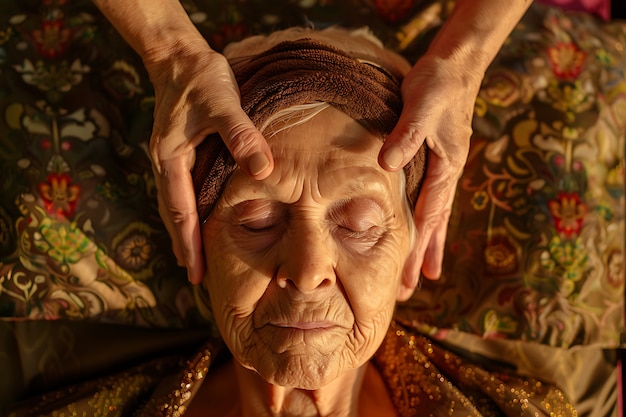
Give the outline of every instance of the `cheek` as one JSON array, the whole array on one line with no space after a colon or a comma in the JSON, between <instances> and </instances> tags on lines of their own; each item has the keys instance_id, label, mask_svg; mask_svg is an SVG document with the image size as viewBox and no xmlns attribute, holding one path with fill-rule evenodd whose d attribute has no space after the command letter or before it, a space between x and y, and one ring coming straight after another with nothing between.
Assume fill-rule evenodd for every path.
<instances>
[{"instance_id":1,"label":"cheek","mask_svg":"<svg viewBox=\"0 0 626 417\"><path fill-rule=\"evenodd\" d=\"M375 267L369 268L362 265L360 269L351 273L341 274L348 279L342 279L342 283L351 306L357 322L363 324L369 321L374 321L380 319L379 314L387 315L394 307L396 302L395 298L399 282L393 275L389 273L389 269Z\"/></svg>"},{"instance_id":2,"label":"cheek","mask_svg":"<svg viewBox=\"0 0 626 417\"><path fill-rule=\"evenodd\" d=\"M261 268L252 264L242 256L241 251L237 246L233 244L224 227L208 227L203 228L205 255L207 267L207 273L204 284L209 293L214 314L219 323L218 324L223 331L229 332L235 321L251 320L251 316L259 300L263 295L271 279L271 275L260 272Z\"/></svg>"},{"instance_id":3,"label":"cheek","mask_svg":"<svg viewBox=\"0 0 626 417\"><path fill-rule=\"evenodd\" d=\"M390 315L395 307L397 290L400 284L401 274L406 255L406 245L396 239L389 238L385 241L379 243L376 249L365 256L343 253L338 264L338 275L351 305L357 322L363 325L391 319Z\"/></svg>"},{"instance_id":4,"label":"cheek","mask_svg":"<svg viewBox=\"0 0 626 417\"><path fill-rule=\"evenodd\" d=\"M256 356L261 354L254 336L255 332L253 319L255 310L271 279L253 269L238 256L234 247L228 243L228 239L220 239L216 237L213 241L204 243L207 263L207 274L204 281L205 287L208 291L215 321L223 340L238 361L246 366L250 366Z\"/></svg>"},{"instance_id":5,"label":"cheek","mask_svg":"<svg viewBox=\"0 0 626 417\"><path fill-rule=\"evenodd\" d=\"M380 320L379 314L387 315L395 306L399 280L398 270L392 262L375 262L366 258L356 263L354 258L344 263L348 268L338 271L341 282L358 323L364 324L369 321Z\"/></svg>"},{"instance_id":6,"label":"cheek","mask_svg":"<svg viewBox=\"0 0 626 417\"><path fill-rule=\"evenodd\" d=\"M353 356L361 362L370 358L378 349L387 332L395 310L397 290L399 283L393 263L387 262L378 258L375 260L371 258L363 259L357 264L352 264L352 268L342 271L338 271L344 291L354 317L354 324L348 345Z\"/></svg>"}]
</instances>

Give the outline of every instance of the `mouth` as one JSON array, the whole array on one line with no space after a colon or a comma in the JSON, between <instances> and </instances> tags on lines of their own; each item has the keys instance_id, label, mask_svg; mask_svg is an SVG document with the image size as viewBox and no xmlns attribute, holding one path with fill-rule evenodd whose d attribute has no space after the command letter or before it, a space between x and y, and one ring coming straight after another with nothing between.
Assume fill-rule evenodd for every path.
<instances>
[{"instance_id":1,"label":"mouth","mask_svg":"<svg viewBox=\"0 0 626 417\"><path fill-rule=\"evenodd\" d=\"M258 329L258 335L261 341L269 347L271 351L280 354L307 355L315 353L329 354L338 349L346 343L346 338L350 331L350 329L335 322L326 320L314 321L298 319L299 320L282 320L270 321Z\"/></svg>"},{"instance_id":2,"label":"mouth","mask_svg":"<svg viewBox=\"0 0 626 417\"><path fill-rule=\"evenodd\" d=\"M269 325L281 328L293 329L302 330L320 330L334 328L339 326L335 323L328 321L312 321L308 322L302 321L296 322L286 322L274 323L270 322Z\"/></svg>"}]
</instances>

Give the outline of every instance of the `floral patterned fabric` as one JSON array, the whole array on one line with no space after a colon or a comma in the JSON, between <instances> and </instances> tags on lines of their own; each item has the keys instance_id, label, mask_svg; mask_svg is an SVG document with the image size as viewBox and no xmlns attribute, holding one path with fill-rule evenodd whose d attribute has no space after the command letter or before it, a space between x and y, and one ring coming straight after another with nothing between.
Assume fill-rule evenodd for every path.
<instances>
[{"instance_id":1,"label":"floral patterned fabric","mask_svg":"<svg viewBox=\"0 0 626 417\"><path fill-rule=\"evenodd\" d=\"M0 198L0 229L2 233L0 260L0 316L33 319L80 319L97 317L138 324L175 325L185 319L192 305L190 291L185 289L183 272L177 268L156 209L155 190L146 145L150 134L152 97L147 77L141 70L141 62L92 8L73 2L32 2L31 8L22 2L3 2L0 6L0 113L0 166L3 192ZM157 300L167 306L164 313Z\"/></svg>"},{"instance_id":2,"label":"floral patterned fabric","mask_svg":"<svg viewBox=\"0 0 626 417\"><path fill-rule=\"evenodd\" d=\"M535 7L526 17L487 73L476 104L471 152L459 187L449 232L443 277L439 282L426 282L410 304L411 314L418 314L420 321L441 328L452 328L489 338L519 339L568 348L579 345L612 348L619 346L622 334L624 305L624 134L626 122L625 33L623 23L601 26L584 15L565 15L558 10Z\"/></svg>"},{"instance_id":3,"label":"floral patterned fabric","mask_svg":"<svg viewBox=\"0 0 626 417\"><path fill-rule=\"evenodd\" d=\"M155 185L147 152L154 96L140 60L90 2L85 0L49 0L41 2L4 1L0 7L0 164L3 192L0 198L0 317L32 319L76 319L95 318L127 324L184 327L199 320L193 294L186 282L184 271L177 266L156 208ZM268 32L278 27L307 24L309 15L316 22L342 21L341 16L351 16L352 23L374 22L379 12L392 22L405 17L417 6L412 2L400 9L360 4L360 14L348 13L352 6L346 2L328 3L303 10L298 4L251 2L250 7L241 7L231 2L206 1L200 5L185 2L190 17L216 49L253 33ZM381 34L390 32L384 20L378 19Z\"/></svg>"},{"instance_id":4,"label":"floral patterned fabric","mask_svg":"<svg viewBox=\"0 0 626 417\"><path fill-rule=\"evenodd\" d=\"M0 2L0 255L0 358L21 358L6 361L12 373L1 395L19 397L106 370L88 353L102 346L115 346L115 331L98 331L111 325L143 329L135 335L124 331L124 349L108 349L106 362L121 366L143 348L153 353L174 345L157 337L149 350L145 344L144 328L172 329L207 328L202 298L186 281L186 273L177 266L156 208L156 192L147 151L154 97L140 60L88 0L11 0ZM397 316L442 342L498 360L512 361L529 374L539 373L555 381L593 361L605 372L590 379L615 385L614 360L601 350L619 348L624 326L624 136L626 129L626 23L603 22L587 14L569 13L535 4L510 38L487 73L477 101L470 157L459 186L449 231L443 277L438 281L424 281L413 299L399 307ZM313 0L249 1L184 0L190 18L216 49L244 37L294 25L369 26L385 44L415 62L453 6L449 0ZM563 352L547 367L533 366L538 352ZM55 320L64 337L49 339L46 320ZM593 394L577 385L569 390L581 401ZM614 410L616 399L614 390L605 402ZM199 341L198 332L176 346ZM66 370L62 358L73 358ZM85 320L95 325L88 332Z\"/></svg>"}]
</instances>

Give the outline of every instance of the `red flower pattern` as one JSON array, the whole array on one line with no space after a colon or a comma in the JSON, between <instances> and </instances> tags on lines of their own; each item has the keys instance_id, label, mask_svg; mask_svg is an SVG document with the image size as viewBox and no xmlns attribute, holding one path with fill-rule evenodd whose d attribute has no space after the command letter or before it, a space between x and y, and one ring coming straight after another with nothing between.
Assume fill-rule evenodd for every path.
<instances>
[{"instance_id":1,"label":"red flower pattern","mask_svg":"<svg viewBox=\"0 0 626 417\"><path fill-rule=\"evenodd\" d=\"M70 217L73 215L80 192L80 187L72 183L70 176L66 174L54 174L48 174L47 182L39 184L38 188L41 196L44 201L46 209L50 214L62 217Z\"/></svg>"},{"instance_id":2,"label":"red flower pattern","mask_svg":"<svg viewBox=\"0 0 626 417\"><path fill-rule=\"evenodd\" d=\"M563 192L558 195L557 199L548 202L548 207L553 217L555 226L559 234L568 238L579 234L584 217L588 210L586 205L582 203L577 193L571 193Z\"/></svg>"},{"instance_id":3,"label":"red flower pattern","mask_svg":"<svg viewBox=\"0 0 626 417\"><path fill-rule=\"evenodd\" d=\"M71 35L71 31L64 27L63 21L59 20L51 20L43 22L41 30L36 30L32 32L32 38L40 54L46 57L53 59L63 54L66 50L70 40Z\"/></svg>"},{"instance_id":4,"label":"red flower pattern","mask_svg":"<svg viewBox=\"0 0 626 417\"><path fill-rule=\"evenodd\" d=\"M237 23L233 24L224 24L221 26L219 31L210 36L210 42L211 46L217 50L222 50L228 43L239 41L244 38L248 36L250 32L247 25L243 23Z\"/></svg>"},{"instance_id":5,"label":"red flower pattern","mask_svg":"<svg viewBox=\"0 0 626 417\"><path fill-rule=\"evenodd\" d=\"M558 77L562 79L571 80L576 79L581 72L586 58L586 53L580 49L574 42L560 42L548 49L548 55L553 73Z\"/></svg>"}]
</instances>

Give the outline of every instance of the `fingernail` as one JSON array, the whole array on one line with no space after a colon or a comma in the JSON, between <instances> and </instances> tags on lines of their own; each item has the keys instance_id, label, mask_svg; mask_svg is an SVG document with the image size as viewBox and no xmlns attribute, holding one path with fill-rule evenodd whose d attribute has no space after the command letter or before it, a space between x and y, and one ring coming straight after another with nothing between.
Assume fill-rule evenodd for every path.
<instances>
[{"instance_id":1,"label":"fingernail","mask_svg":"<svg viewBox=\"0 0 626 417\"><path fill-rule=\"evenodd\" d=\"M384 152L382 157L384 161L390 168L394 169L398 168L402 164L404 157L402 150L397 147L390 147Z\"/></svg>"},{"instance_id":2,"label":"fingernail","mask_svg":"<svg viewBox=\"0 0 626 417\"><path fill-rule=\"evenodd\" d=\"M257 175L261 173L266 170L270 166L270 162L264 153L258 152L251 155L248 159L248 167L251 175Z\"/></svg>"},{"instance_id":3,"label":"fingernail","mask_svg":"<svg viewBox=\"0 0 626 417\"><path fill-rule=\"evenodd\" d=\"M203 280L197 278L193 272L188 268L187 271L187 278L190 284L197 285Z\"/></svg>"}]
</instances>

